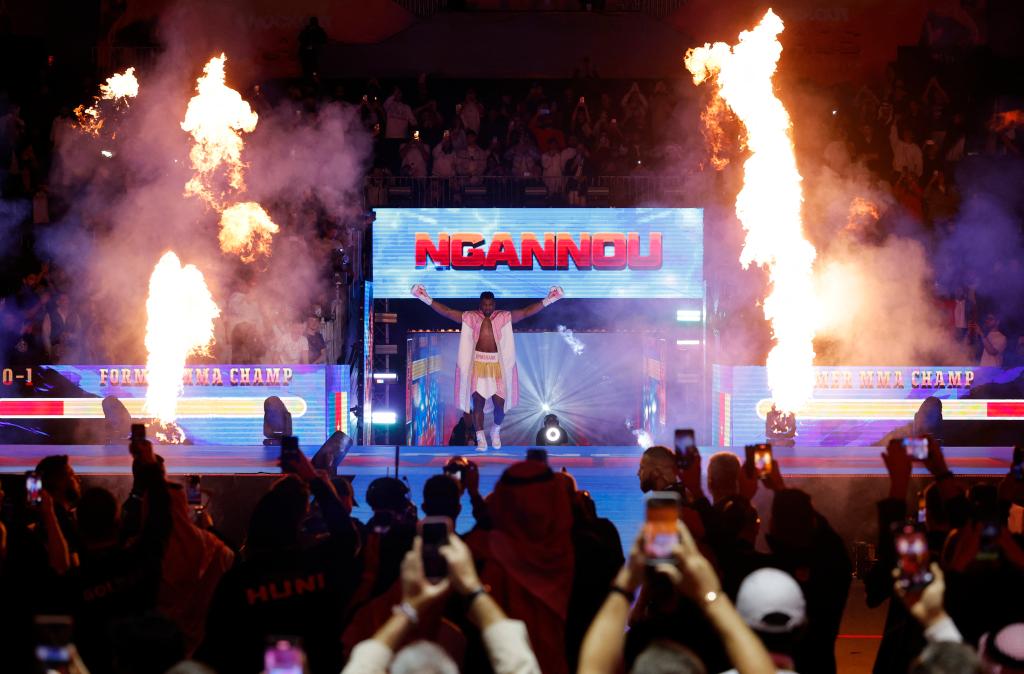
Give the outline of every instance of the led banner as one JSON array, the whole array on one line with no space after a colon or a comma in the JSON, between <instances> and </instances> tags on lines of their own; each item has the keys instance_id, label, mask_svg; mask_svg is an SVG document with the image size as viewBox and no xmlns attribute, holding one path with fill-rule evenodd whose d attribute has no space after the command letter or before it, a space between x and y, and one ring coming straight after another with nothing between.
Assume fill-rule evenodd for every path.
<instances>
[{"instance_id":1,"label":"led banner","mask_svg":"<svg viewBox=\"0 0 1024 674\"><path fill-rule=\"evenodd\" d=\"M945 421L971 421L975 422L1024 421L1024 401L1013 397L1024 368L1003 369L960 366L949 366L877 367L816 367L814 396L796 413L797 427L796 444L804 446L868 446L878 444L886 435L911 423L924 398L933 396L942 400L942 416ZM728 367L715 365L712 374L712 433L714 445L736 446L765 441L766 419L772 405L765 368L752 366Z\"/></svg>"},{"instance_id":2,"label":"led banner","mask_svg":"<svg viewBox=\"0 0 1024 674\"><path fill-rule=\"evenodd\" d=\"M476 297L487 289L500 298L543 297L552 285L561 285L569 298L641 298L698 299L703 297L703 209L668 209L548 208L526 209L377 209L373 230L374 297L378 299L410 298L410 286L421 282L434 298Z\"/></svg>"},{"instance_id":3,"label":"led banner","mask_svg":"<svg viewBox=\"0 0 1024 674\"><path fill-rule=\"evenodd\" d=\"M299 365L203 365L187 366L183 373L182 397L178 400L178 422L189 441L198 445L257 445L263 442L263 407L266 397L279 396L292 414L293 430L305 447L314 449L336 430L348 431L349 366ZM146 369L141 366L100 365L55 365L21 370L3 369L0 390L0 423L29 427L61 420L75 421L103 419L102 398L116 396L134 418L144 418L143 407L146 390Z\"/></svg>"}]
</instances>

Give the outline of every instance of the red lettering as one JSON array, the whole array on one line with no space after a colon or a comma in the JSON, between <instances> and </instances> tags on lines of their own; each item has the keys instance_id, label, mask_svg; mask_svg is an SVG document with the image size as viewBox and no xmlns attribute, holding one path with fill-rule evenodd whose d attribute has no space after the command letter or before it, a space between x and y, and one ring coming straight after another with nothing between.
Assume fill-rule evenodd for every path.
<instances>
[{"instance_id":1,"label":"red lettering","mask_svg":"<svg viewBox=\"0 0 1024 674\"><path fill-rule=\"evenodd\" d=\"M593 236L592 251L592 260L594 269L606 269L617 270L626 269L628 249L625 235L618 233L598 233ZM608 255L608 246L612 248L611 255Z\"/></svg>"},{"instance_id":2,"label":"red lettering","mask_svg":"<svg viewBox=\"0 0 1024 674\"><path fill-rule=\"evenodd\" d=\"M275 600L284 599L291 597L293 593L292 588L292 584L290 580L284 580L281 582L282 588L279 590L275 582L271 582L269 585L271 597Z\"/></svg>"},{"instance_id":3,"label":"red lettering","mask_svg":"<svg viewBox=\"0 0 1024 674\"><path fill-rule=\"evenodd\" d=\"M486 255L482 247L484 240L481 233L453 233L451 237L451 267L458 269L478 269L483 267L486 261ZM465 246L469 246L468 252Z\"/></svg>"},{"instance_id":4,"label":"red lettering","mask_svg":"<svg viewBox=\"0 0 1024 674\"><path fill-rule=\"evenodd\" d=\"M439 233L438 245L435 247L429 233L415 233L415 257L417 269L428 267L427 257L431 258L435 266L446 268L450 265L450 243L448 233Z\"/></svg>"},{"instance_id":5,"label":"red lettering","mask_svg":"<svg viewBox=\"0 0 1024 674\"><path fill-rule=\"evenodd\" d=\"M545 270L553 270L557 268L555 236L550 233L544 233L544 244L542 249L534 233L524 232L521 238L521 265L515 268L526 270L533 269L533 260L536 259L538 266Z\"/></svg>"},{"instance_id":6,"label":"red lettering","mask_svg":"<svg viewBox=\"0 0 1024 674\"><path fill-rule=\"evenodd\" d=\"M640 232L605 232L572 234L564 232L542 234L543 243L534 232L523 232L520 236L520 249L509 232L498 233L488 242L480 232L439 233L436 246L429 233L415 233L415 264L419 270L427 267L465 269L495 269L504 264L511 270L533 270L535 266L545 270L568 270L571 264L578 270L621 270L627 268L638 270L657 270L663 267L663 234L659 232L648 233L647 253L643 252Z\"/></svg>"},{"instance_id":7,"label":"red lettering","mask_svg":"<svg viewBox=\"0 0 1024 674\"><path fill-rule=\"evenodd\" d=\"M252 605L260 601L265 602L269 601L269 595L266 586L260 586L256 589L246 588L246 596L248 604Z\"/></svg>"},{"instance_id":8,"label":"red lettering","mask_svg":"<svg viewBox=\"0 0 1024 674\"><path fill-rule=\"evenodd\" d=\"M498 264L506 264L511 269L519 268L520 263L513 240L510 234L504 233L499 233L494 236L488 251L485 264L485 268L490 269L496 269Z\"/></svg>"},{"instance_id":9,"label":"red lettering","mask_svg":"<svg viewBox=\"0 0 1024 674\"><path fill-rule=\"evenodd\" d=\"M662 268L662 234L658 232L649 234L649 251L647 256L642 256L640 249L640 234L631 231L628 235L628 248L629 268L635 270L653 270Z\"/></svg>"},{"instance_id":10,"label":"red lettering","mask_svg":"<svg viewBox=\"0 0 1024 674\"><path fill-rule=\"evenodd\" d=\"M321 573L316 575L312 575L306 578L295 578L295 594L301 594L309 592L314 592L323 588L323 578Z\"/></svg>"},{"instance_id":11,"label":"red lettering","mask_svg":"<svg viewBox=\"0 0 1024 674\"><path fill-rule=\"evenodd\" d=\"M582 270L587 270L591 268L591 235L586 233L581 234L579 246L574 241L571 234L564 232L559 232L556 237L557 251L557 267L561 269L567 269L570 256L576 268Z\"/></svg>"}]
</instances>

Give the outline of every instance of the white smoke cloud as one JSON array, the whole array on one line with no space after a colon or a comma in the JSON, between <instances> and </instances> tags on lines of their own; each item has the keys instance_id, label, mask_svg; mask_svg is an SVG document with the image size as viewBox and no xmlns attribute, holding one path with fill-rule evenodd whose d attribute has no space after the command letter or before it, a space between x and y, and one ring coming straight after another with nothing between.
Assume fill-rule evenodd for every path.
<instances>
[{"instance_id":1,"label":"white smoke cloud","mask_svg":"<svg viewBox=\"0 0 1024 674\"><path fill-rule=\"evenodd\" d=\"M572 330L563 325L557 325L557 331L576 356L580 355L585 351L585 346L574 334Z\"/></svg>"},{"instance_id":2,"label":"white smoke cloud","mask_svg":"<svg viewBox=\"0 0 1024 674\"><path fill-rule=\"evenodd\" d=\"M318 235L324 216L335 222L358 211L361 179L370 144L352 108L333 103L299 115L289 102L272 109L261 109L256 132L244 136L248 197L260 202L283 230L274 238L272 259L244 267L235 256L222 254L217 243L218 214L196 199L183 196L184 187L192 174L188 160L189 136L179 127L197 78L208 58L226 51L228 84L249 98L247 58L258 49L223 11L199 3L172 8L161 21L164 50L153 65L136 69L141 91L130 107L109 118L99 140L67 126L57 134L51 191L71 205L66 215L40 238L41 254L55 259L74 281L72 289L80 309L95 325L87 335L95 358L141 363L147 277L164 251L173 249L183 261L201 268L218 305L225 312L232 292L247 284L268 328L274 323L298 319L327 291L325 270L330 248ZM112 152L112 158L101 156L101 149ZM226 339L222 330L216 352Z\"/></svg>"}]
</instances>

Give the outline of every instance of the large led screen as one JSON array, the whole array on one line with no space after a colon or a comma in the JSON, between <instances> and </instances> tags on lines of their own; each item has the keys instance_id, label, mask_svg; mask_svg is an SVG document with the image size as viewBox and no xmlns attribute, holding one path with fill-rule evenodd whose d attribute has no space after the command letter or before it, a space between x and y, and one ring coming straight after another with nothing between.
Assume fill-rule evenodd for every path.
<instances>
[{"instance_id":1,"label":"large led screen","mask_svg":"<svg viewBox=\"0 0 1024 674\"><path fill-rule=\"evenodd\" d=\"M642 298L697 299L703 297L703 209L668 209L548 208L526 209L490 209L377 209L373 229L374 298L379 299L410 298L410 286L421 282L432 296L440 298L475 297L487 289L500 298L543 297L552 285L561 285L571 298Z\"/></svg>"},{"instance_id":2,"label":"large led screen","mask_svg":"<svg viewBox=\"0 0 1024 674\"><path fill-rule=\"evenodd\" d=\"M335 430L349 431L348 366L300 365L226 365L204 364L188 366L184 369L177 421L191 443L201 445L260 445L263 440L263 403L268 396L279 396L291 413L294 432L306 447L316 448ZM145 418L146 369L140 366L116 365L54 365L21 370L5 369L2 374L0 393L0 425L33 431L41 436L35 442L46 442L47 429L59 428L60 421L75 422L103 419L102 398L116 396L135 419Z\"/></svg>"},{"instance_id":3,"label":"large led screen","mask_svg":"<svg viewBox=\"0 0 1024 674\"><path fill-rule=\"evenodd\" d=\"M940 399L942 417L945 422L1011 423L1024 421L1024 401L1017 395L1024 368L1003 369L962 366L865 367L815 367L814 397L796 412L797 426L796 444L802 446L868 446L881 444L890 434L906 434L924 400L931 396ZM728 367L715 365L712 374L712 434L714 445L736 446L765 441L766 419L772 405L765 367L752 366Z\"/></svg>"}]
</instances>

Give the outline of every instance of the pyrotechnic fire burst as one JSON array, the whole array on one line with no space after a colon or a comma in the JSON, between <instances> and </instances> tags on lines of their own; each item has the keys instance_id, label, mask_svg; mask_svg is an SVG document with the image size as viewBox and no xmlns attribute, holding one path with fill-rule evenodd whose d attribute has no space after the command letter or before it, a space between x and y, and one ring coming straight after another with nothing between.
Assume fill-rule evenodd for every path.
<instances>
[{"instance_id":1,"label":"pyrotechnic fire burst","mask_svg":"<svg viewBox=\"0 0 1024 674\"><path fill-rule=\"evenodd\" d=\"M257 256L269 254L273 235L279 231L279 227L259 204L252 202L243 202L232 205L221 213L219 240L221 249L226 252L237 254L243 262L249 263L255 260Z\"/></svg>"},{"instance_id":2,"label":"pyrotechnic fire burst","mask_svg":"<svg viewBox=\"0 0 1024 674\"><path fill-rule=\"evenodd\" d=\"M879 210L876 204L870 200L856 195L851 201L849 209L847 222L845 229L850 232L860 232L874 226L879 219L880 215Z\"/></svg>"},{"instance_id":3,"label":"pyrotechnic fire burst","mask_svg":"<svg viewBox=\"0 0 1024 674\"><path fill-rule=\"evenodd\" d=\"M272 237L279 229L262 207L255 202L231 203L245 191L245 165L241 158L244 144L241 134L252 132L258 123L258 116L236 90L232 89L225 84L225 54L211 59L204 68L204 75L197 80L197 93L189 102L181 128L192 135L194 142L190 152L190 160L195 173L185 186L185 196L198 196L213 209L221 213L219 241L224 252L236 254L246 263L254 261L258 255L270 254Z\"/></svg>"},{"instance_id":4,"label":"pyrotechnic fire burst","mask_svg":"<svg viewBox=\"0 0 1024 674\"><path fill-rule=\"evenodd\" d=\"M144 412L164 426L173 428L177 413L177 401L182 391L183 373L188 355L208 354L213 341L215 319L221 314L213 299L200 270L192 264L183 266L174 251L167 251L153 269L149 284L149 294L146 302L147 318L145 345L148 352L147 365L147 388Z\"/></svg>"},{"instance_id":5,"label":"pyrotechnic fire burst","mask_svg":"<svg viewBox=\"0 0 1024 674\"><path fill-rule=\"evenodd\" d=\"M97 136L105 123L100 111L100 102L106 100L119 104L127 104L127 99L138 96L139 90L139 85L134 73L134 67L130 67L123 73L115 74L108 78L105 83L100 85L100 95L95 97L92 106L79 105L74 111L80 127L85 131Z\"/></svg>"},{"instance_id":6,"label":"pyrotechnic fire burst","mask_svg":"<svg viewBox=\"0 0 1024 674\"><path fill-rule=\"evenodd\" d=\"M767 268L771 286L762 304L765 317L771 322L775 343L766 360L768 380L776 406L783 412L796 412L813 395L813 347L817 310L812 273L816 250L803 234L801 211L803 197L791 133L789 113L773 91L773 77L783 48L777 37L784 29L782 20L770 9L753 30L743 31L736 46L721 42L689 50L684 61L696 85L711 80L716 87L714 98L723 100L742 122L746 132L746 148L751 152L744 163L744 182L736 201L736 214L747 233L740 260L745 267L755 263ZM706 122L713 123L717 115L705 115Z\"/></svg>"},{"instance_id":7,"label":"pyrotechnic fire burst","mask_svg":"<svg viewBox=\"0 0 1024 674\"><path fill-rule=\"evenodd\" d=\"M189 157L196 174L186 185L185 195L201 197L212 207L218 210L223 208L225 189L217 185L220 178L226 181L229 188L237 191L244 190L244 165L240 157L244 146L240 132L252 132L257 125L258 116L240 94L225 84L225 54L211 59L204 67L204 75L197 80L197 94L189 101L181 127L193 137L194 143Z\"/></svg>"}]
</instances>

